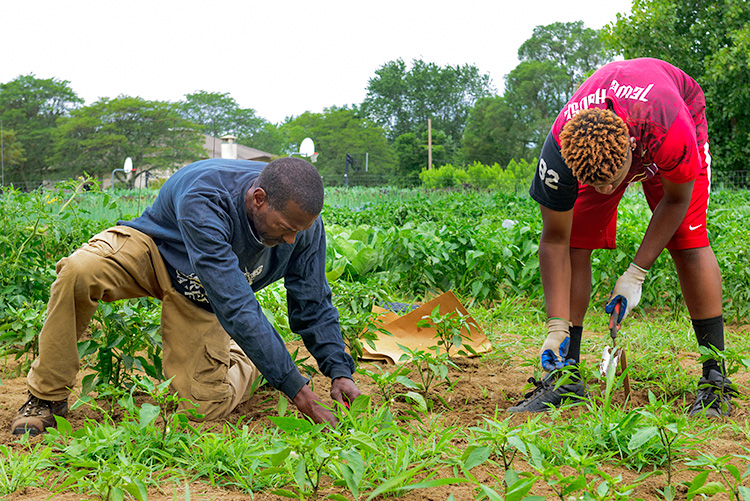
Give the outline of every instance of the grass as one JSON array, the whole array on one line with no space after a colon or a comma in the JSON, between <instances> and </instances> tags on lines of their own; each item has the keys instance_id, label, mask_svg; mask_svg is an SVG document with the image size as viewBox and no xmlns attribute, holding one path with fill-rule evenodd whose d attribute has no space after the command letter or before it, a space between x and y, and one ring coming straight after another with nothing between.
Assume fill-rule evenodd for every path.
<instances>
[{"instance_id":1,"label":"grass","mask_svg":"<svg viewBox=\"0 0 750 501\"><path fill-rule=\"evenodd\" d=\"M689 481L702 480L702 471L730 474L735 470L726 465L747 464L742 454L729 454L721 461L709 461L699 454L705 447L700 437L719 436L729 431L749 445L748 420L725 423L686 419L680 398L664 390L665 378L685 383L676 391L683 396L692 391L697 364L676 365L670 354L676 346L690 344L687 326L670 318L634 315L623 327L622 340L632 358L633 373L653 399L644 407L623 407L594 391L587 406L512 421L503 413L476 414L474 426L459 426L440 410L407 421L370 397L356 401L351 413L339 415L343 425L325 432L279 407L278 412L286 420L276 426L256 422L233 424L210 431L165 417L153 420L152 404L136 404L134 399L121 399L118 405L124 416L121 420L90 421L76 431L62 419L57 431L30 442L22 437L16 445L0 449L0 492L12 493L29 486L43 486L99 499L146 499L165 485L184 486L196 480L217 488L256 494L270 493L307 499L363 499L400 497L417 490L451 486L461 498L513 499L515 490L564 492L577 495L599 492L597 499L639 498L639 475L670 472L670 480L664 488L675 485L676 471L685 472L688 461L696 471L689 473ZM473 308L472 313L483 326L494 326L488 331L497 349L487 358L518 364L518 353L538 345L542 337L536 308ZM601 340L589 336L583 350L594 357ZM606 332L600 315L590 314L592 331ZM741 350L750 350L748 336L733 336ZM726 488L741 492L745 470L739 465L741 480ZM643 436L651 429L673 430L659 439L657 435ZM631 471L626 480L611 472ZM501 454L514 459L503 466ZM502 337L509 327L517 336ZM172 423L166 436L164 420ZM646 368L654 367L650 378ZM154 403L165 399L155 395Z\"/></svg>"},{"instance_id":2,"label":"grass","mask_svg":"<svg viewBox=\"0 0 750 501\"><path fill-rule=\"evenodd\" d=\"M402 397L392 406L378 397L372 384L369 397L357 400L336 429L324 431L298 418L276 392L265 390L258 419L238 419L220 428L192 425L170 413L169 397L144 383L134 398L119 394L108 416L76 425L61 421L57 431L36 439L24 437L0 447L0 496L21 494L26 487L44 487L51 493L70 492L89 499L168 499L173 490L189 498L192 482L264 498L272 494L300 499L418 499L420 490L430 490L430 496L457 499L570 499L673 499L677 493L696 498L721 493L732 499L749 499L750 426L746 417L714 422L685 418L685 408L692 400L700 367L692 328L674 288L656 280L646 286L652 295L624 323L617 341L627 352L636 401L620 402L618 381L590 382L591 399L584 404L535 416L510 416L501 410L522 393L522 388L497 379L535 375L536 351L546 335L541 294L517 294L512 287L481 301L472 302L471 281L460 296L494 346L473 372L454 371L450 377L481 389L480 393L459 398L459 389L446 389L428 413ZM507 241L496 235L514 235L535 242L539 214L522 198L502 194L341 189L329 191L330 216L343 226L373 223L386 233L396 217L423 241L401 242L404 256L413 251L422 256L439 245L446 256L464 256L482 246L487 255ZM381 269L334 281L332 287L344 323L356 332L368 298L376 291L390 299L409 302L406 265L398 279ZM747 236L720 197L711 202L721 210L711 224L723 270L735 266L725 275L736 316L740 316L747 286L744 248ZM582 352L587 373L593 375L603 348L609 341L606 316L602 310L603 286L587 314ZM99 203L84 208L91 219L112 220L141 212L154 193L122 193L116 206ZM258 295L275 327L289 340L296 339L287 326L284 287L278 283ZM747 368L750 343L747 328L736 322L730 326L727 345ZM507 272L519 281L537 252L520 244L503 249L522 265ZM636 194L626 199L623 222L637 228L642 203ZM39 318L19 315L4 333L36 332ZM628 253L597 255L597 271L628 262ZM131 306L140 315L139 326L158 328L158 315L152 315L151 304ZM496 276L495 262L471 261L460 272L479 270ZM706 436L733 444L731 448L715 446L707 456L699 453L707 447ZM500 229L505 218L522 221L532 229ZM746 208L748 196L723 196L734 205ZM492 232L476 231L477 224L496 233L489 245L479 239ZM424 271L434 271L451 259L438 259ZM638 238L627 235L622 248L633 248ZM654 308L663 296L669 296L668 307ZM41 251L37 263L52 263ZM6 355L2 365L18 366ZM672 272L668 263L662 265L664 276ZM361 386L368 378L362 373L356 377ZM393 383L402 395L407 390L399 383ZM426 281L425 296L435 292Z\"/></svg>"}]
</instances>

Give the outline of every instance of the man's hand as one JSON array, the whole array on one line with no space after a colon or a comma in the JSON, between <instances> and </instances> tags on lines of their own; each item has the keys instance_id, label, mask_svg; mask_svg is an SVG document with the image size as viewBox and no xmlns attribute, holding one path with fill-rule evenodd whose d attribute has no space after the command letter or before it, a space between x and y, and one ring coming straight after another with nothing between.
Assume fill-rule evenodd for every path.
<instances>
[{"instance_id":1,"label":"man's hand","mask_svg":"<svg viewBox=\"0 0 750 501\"><path fill-rule=\"evenodd\" d=\"M317 395L305 384L294 398L293 402L299 410L316 424L325 423L329 423L335 427L338 422L330 410L326 409Z\"/></svg>"},{"instance_id":2,"label":"man's hand","mask_svg":"<svg viewBox=\"0 0 750 501\"><path fill-rule=\"evenodd\" d=\"M549 318L547 322L548 331L548 335L540 350L541 365L544 370L551 371L573 363L573 361L566 358L570 343L569 328L569 321L558 318Z\"/></svg>"},{"instance_id":3,"label":"man's hand","mask_svg":"<svg viewBox=\"0 0 750 501\"><path fill-rule=\"evenodd\" d=\"M631 263L627 270L617 281L609 297L608 302L605 307L605 312L611 314L614 310L616 303L621 302L622 304L617 322L619 324L640 301L642 290L642 285L648 271L638 266L634 263Z\"/></svg>"},{"instance_id":4,"label":"man's hand","mask_svg":"<svg viewBox=\"0 0 750 501\"><path fill-rule=\"evenodd\" d=\"M346 377L340 377L332 380L330 394L333 399L348 408L351 402L356 398L362 394L354 382L354 381Z\"/></svg>"}]
</instances>

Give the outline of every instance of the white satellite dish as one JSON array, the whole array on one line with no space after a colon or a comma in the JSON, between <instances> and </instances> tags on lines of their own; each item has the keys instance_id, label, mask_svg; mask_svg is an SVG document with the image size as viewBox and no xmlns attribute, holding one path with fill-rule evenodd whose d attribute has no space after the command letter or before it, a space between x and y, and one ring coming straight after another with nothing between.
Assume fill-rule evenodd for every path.
<instances>
[{"instance_id":1,"label":"white satellite dish","mask_svg":"<svg viewBox=\"0 0 750 501\"><path fill-rule=\"evenodd\" d=\"M131 157L127 157L124 163L123 171L127 172L131 172L135 170Z\"/></svg>"},{"instance_id":2,"label":"white satellite dish","mask_svg":"<svg viewBox=\"0 0 750 501\"><path fill-rule=\"evenodd\" d=\"M311 157L315 152L315 146L313 140L308 137L304 139L300 142L299 152L302 156Z\"/></svg>"}]
</instances>

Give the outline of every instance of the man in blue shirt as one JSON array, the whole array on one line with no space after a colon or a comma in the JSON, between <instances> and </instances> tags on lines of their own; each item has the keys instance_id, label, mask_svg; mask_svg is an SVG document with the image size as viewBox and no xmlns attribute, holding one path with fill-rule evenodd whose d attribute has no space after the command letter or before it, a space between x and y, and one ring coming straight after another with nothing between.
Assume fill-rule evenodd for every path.
<instances>
[{"instance_id":1,"label":"man in blue shirt","mask_svg":"<svg viewBox=\"0 0 750 501\"><path fill-rule=\"evenodd\" d=\"M30 395L11 425L13 434L38 434L55 424L54 415L66 415L67 399L79 369L77 341L86 329L99 301L148 296L162 300L163 367L166 378L172 378L171 389L190 401L184 408L196 407L206 420L224 417L249 396L252 383L261 374L274 387L286 394L305 415L315 422L336 424L335 416L322 405L296 367L281 338L263 314L254 292L283 277L286 288L290 328L300 335L324 375L331 377L331 398L343 404L361 394L353 380L354 364L343 343L338 317L325 276L325 232L320 215L323 205L323 185L319 174L312 164L297 158L284 158L268 163L221 159L200 161L178 170L163 186L155 202L139 217L104 231L57 264L57 279L52 286L47 319L39 337L40 352L27 377Z\"/></svg>"}]
</instances>

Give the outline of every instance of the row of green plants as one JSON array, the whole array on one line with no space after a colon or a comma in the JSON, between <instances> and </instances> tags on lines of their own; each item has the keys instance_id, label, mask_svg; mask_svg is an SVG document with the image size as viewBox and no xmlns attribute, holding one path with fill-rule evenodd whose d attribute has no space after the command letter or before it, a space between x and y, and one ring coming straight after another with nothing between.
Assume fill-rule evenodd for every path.
<instances>
[{"instance_id":1,"label":"row of green plants","mask_svg":"<svg viewBox=\"0 0 750 501\"><path fill-rule=\"evenodd\" d=\"M148 499L149 489L164 492L167 485L189 497L189 485L199 479L215 487L299 499L370 500L380 496L398 496L414 490L448 485L461 486L475 499L540 500L534 489L550 490L556 499L618 500L642 499L635 495L642 483L654 475L666 475L658 492L661 499L675 500L679 489L690 499L724 493L732 499L750 499L750 489L744 484L750 473L750 448L742 446L744 452L718 456L700 449L712 437L728 431L750 440L750 429L745 425L690 421L672 402L649 392L647 405L632 410L614 404L612 396L625 375L607 374L602 391L592 390L584 411L561 420L562 409L554 411L550 420L539 415L517 424L497 413L479 418L475 426L463 427L446 423L440 414L451 406L447 399L457 381L449 376L449 368L461 372L450 355L468 356L464 342L473 326L468 317L436 308L420 322L420 326L435 328L434 344L423 351L403 348L402 364L388 371L359 368L359 375L374 380L379 393L354 400L349 410L333 409L341 423L335 428L314 424L290 412L286 398L279 396L275 416L268 417L273 426L228 424L220 431L203 429L175 410L181 398L169 393L169 382L154 378L147 367L130 363L127 379L96 385L97 399L89 397L86 382L73 408L87 406L98 416L76 431L66 419L57 417L57 428L32 444L25 436L15 448L0 446L0 496L27 487L42 487L53 493L69 491L102 499ZM118 332L134 312L130 308L119 314L106 310L100 320ZM613 466L641 472L633 481L611 473ZM737 371L742 360L735 355L726 359L730 374ZM103 374L94 355L84 356L96 373ZM585 380L593 380L593 371L583 363L580 370ZM676 472L692 472L687 481L674 483ZM120 342L121 356L128 350Z\"/></svg>"},{"instance_id":2,"label":"row of green plants","mask_svg":"<svg viewBox=\"0 0 750 501\"><path fill-rule=\"evenodd\" d=\"M505 168L496 163L488 165L477 162L464 166L455 166L448 164L432 169L423 169L418 176L424 187L430 189L455 187L480 189L518 193L526 192L535 173L537 161L536 157L530 161L523 159L519 161L512 159Z\"/></svg>"},{"instance_id":3,"label":"row of green plants","mask_svg":"<svg viewBox=\"0 0 750 501\"><path fill-rule=\"evenodd\" d=\"M672 404L649 394L649 402L641 408L629 410L613 406L611 398L616 382L613 372L603 392L586 400L587 410L564 420L537 415L518 424L498 414L483 417L475 426L463 427L446 423L441 416L414 399L409 421L397 418L389 404L364 396L354 401L349 410L334 409L340 426L315 425L290 412L285 397L279 398L270 426L227 423L223 430L205 430L175 411L179 398L168 393L168 380L157 384L148 378L136 378L130 390L115 390L110 405L103 406L93 399L79 399L76 406L87 405L100 416L75 430L65 418L57 418L57 428L33 443L24 435L16 447L0 446L0 496L28 487L41 487L53 493L71 491L105 500L128 499L147 500L149 490L181 492L188 500L190 483L200 479L214 487L300 499L367 500L396 497L415 490L452 485L478 500L543 500L537 489L552 491L552 499L616 500L639 499L638 489L649 477L665 475L657 491L660 499L675 500L679 489L689 501L722 493L732 500L750 500L750 488L745 485L750 472L750 448L740 447L744 452L716 456L703 448L708 439L728 430L750 441L750 430L737 424L708 424L696 430L683 413L675 413ZM624 466L641 473L631 481L611 473L613 467ZM678 484L672 480L677 471L690 472L689 479ZM150 396L148 402L137 404L143 394Z\"/></svg>"},{"instance_id":4,"label":"row of green plants","mask_svg":"<svg viewBox=\"0 0 750 501\"><path fill-rule=\"evenodd\" d=\"M478 303L519 296L541 298L541 288L537 254L541 223L538 207L528 196L502 192L445 191L438 194L417 192L395 203L369 200L360 204L345 198L349 205L340 203L336 196L330 197L324 211L329 241L328 268L333 279L342 274L348 280L366 280L379 274L385 275L407 296L419 299L436 292L452 289ZM742 191L712 193L707 226L711 242L723 274L726 320L740 322L750 318L750 269L750 236L745 229L745 217L750 211L750 193ZM630 263L638 248L650 218L650 211L640 189L632 189L623 198L618 215L618 248L614 250L597 250L592 254L592 299L599 302L608 295L615 281ZM642 308L664 308L679 315L685 311L682 294L672 260L665 250L651 269L643 286Z\"/></svg>"},{"instance_id":5,"label":"row of green plants","mask_svg":"<svg viewBox=\"0 0 750 501\"><path fill-rule=\"evenodd\" d=\"M337 289L343 322L358 327L376 299L418 301L442 291L454 290L471 304L488 307L510 298L523 297L537 300L542 297L537 254L541 222L536 205L525 195L488 191L434 192L415 190L358 189L360 198L343 189L331 192L324 210L328 238L327 275L333 287ZM36 336L42 325L56 261L74 250L82 242L116 221L137 215L118 208L119 204L133 212L149 202L140 192L127 194L114 201L105 191L81 189L91 180L79 179L58 185L55 189L28 193L6 190L0 198L0 262L0 334L4 354L27 357L23 371L36 353ZM750 195L746 192L723 192L712 195L708 228L724 278L725 316L729 322L750 319L750 263L750 236L742 223L750 210ZM623 201L619 215L620 232L617 251L595 251L592 261L592 301L602 301L620 273L626 269L648 224L648 209L640 191L631 191ZM682 295L672 261L664 252L647 276L641 305L645 308L664 308L679 316L683 311ZM286 312L278 286L260 294L269 296L267 310L283 330ZM116 345L117 338L102 340L103 346ZM93 341L84 352L98 351L98 345ZM149 350L154 342L137 347ZM146 310L146 299L137 310Z\"/></svg>"},{"instance_id":6,"label":"row of green plants","mask_svg":"<svg viewBox=\"0 0 750 501\"><path fill-rule=\"evenodd\" d=\"M173 412L176 403L161 375L160 303L146 298L101 305L89 336L78 345L87 373L77 405L90 405L102 415L77 431L64 421L43 442L0 449L0 488L12 493L25 486L44 485L55 491L72 489L104 499L145 498L146 490L172 481L177 489L200 477L214 485L299 498L365 499L403 494L411 490L455 483L469 489L477 499L536 499L531 492L542 485L552 489L561 500L573 495L587 499L630 499L643 476L630 484L609 473L612 465L667 476L659 496L674 500L678 487L691 498L726 492L734 499L748 499L746 457L740 453L716 457L698 452L703 439L730 430L748 440L747 425L729 423L700 429L675 410L674 400L691 391L683 380L669 389L670 375L661 369L677 360L631 359L633 375L655 389L646 406L628 410L612 404L611 396L619 381L609 380L603 393L591 396L586 411L567 421L531 419L520 425L492 415L467 430L440 421L457 380L458 367L447 353L451 345L461 349L467 320L434 312L422 321L439 328L435 344L426 350L404 351L403 364L386 372L360 366L359 377L371 380L378 389L377 399L359 399L353 413L339 416L344 426L325 433L288 412L285 399L278 400L276 428L228 426L222 433L207 433ZM393 192L398 203L389 203L389 191L373 190L359 201L346 191L329 193L325 214L329 243L327 269L346 342L355 358L378 330L371 305L396 300L417 301L452 287L488 326L497 321L542 324L536 254L540 225L537 208L525 196L493 192ZM3 194L2 283L0 334L5 356L20 358L16 374L24 373L33 358L55 262L97 231L128 215L122 212L104 219L90 216L96 211L117 213L117 205L104 192L80 190L82 179L46 192ZM719 193L712 198L709 229L725 280L728 312L745 319L737 304L748 291L737 282L747 279L746 233L737 220L749 209L747 193ZM628 227L620 236L621 250L594 255L594 295L600 300L632 256L649 218L641 195L635 191L625 198L619 221ZM678 310L681 299L669 258L661 257L644 288L645 306L665 306ZM266 315L286 339L295 339L288 326L283 285L275 284L258 293ZM657 358L678 351L685 340L656 337L649 334L638 339L647 354L651 342ZM724 354L731 374L750 364L741 346ZM503 467L491 481L474 477L471 470L485 463ZM672 471L689 467L696 472L689 485L674 486ZM294 353L299 369L312 374L316 370ZM509 357L495 337L496 357ZM537 343L540 332L533 332L523 343ZM520 303L532 305L523 315L514 309ZM153 403L134 404L145 393ZM513 458L523 458L523 465L514 466Z\"/></svg>"}]
</instances>

